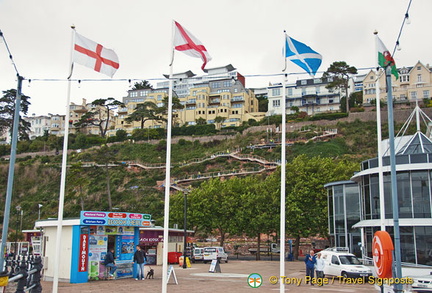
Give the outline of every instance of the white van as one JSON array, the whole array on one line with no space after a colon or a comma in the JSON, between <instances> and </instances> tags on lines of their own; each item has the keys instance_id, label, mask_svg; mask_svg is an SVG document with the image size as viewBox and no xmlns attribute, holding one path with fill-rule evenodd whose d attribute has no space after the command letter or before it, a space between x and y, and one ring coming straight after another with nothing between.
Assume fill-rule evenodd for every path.
<instances>
[{"instance_id":1,"label":"white van","mask_svg":"<svg viewBox=\"0 0 432 293\"><path fill-rule=\"evenodd\" d=\"M226 264L228 261L228 256L226 252L224 251L223 247L205 247L204 250L203 258L203 262L206 263L215 259L220 259L221 263L223 261L225 261Z\"/></svg>"},{"instance_id":2,"label":"white van","mask_svg":"<svg viewBox=\"0 0 432 293\"><path fill-rule=\"evenodd\" d=\"M192 256L192 262L195 263L197 261L201 261L203 260L203 256L204 250L205 249L196 247L193 249Z\"/></svg>"},{"instance_id":3,"label":"white van","mask_svg":"<svg viewBox=\"0 0 432 293\"><path fill-rule=\"evenodd\" d=\"M337 248L328 248L317 253L321 254L321 258L323 259L325 264L324 271L324 275L328 275L341 276L347 278L353 278L366 277L372 276L372 270L368 267L361 264L361 263L355 255L348 252L348 250L341 250Z\"/></svg>"}]
</instances>

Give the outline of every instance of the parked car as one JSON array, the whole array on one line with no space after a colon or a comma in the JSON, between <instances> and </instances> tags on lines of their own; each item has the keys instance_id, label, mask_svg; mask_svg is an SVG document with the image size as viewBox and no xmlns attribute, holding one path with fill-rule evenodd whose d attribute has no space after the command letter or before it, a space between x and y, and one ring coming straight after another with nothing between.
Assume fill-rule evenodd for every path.
<instances>
[{"instance_id":1,"label":"parked car","mask_svg":"<svg viewBox=\"0 0 432 293\"><path fill-rule=\"evenodd\" d=\"M411 285L412 291L417 292L432 292L432 275L426 275L422 276L412 276L413 282Z\"/></svg>"},{"instance_id":2,"label":"parked car","mask_svg":"<svg viewBox=\"0 0 432 293\"><path fill-rule=\"evenodd\" d=\"M223 247L206 247L204 248L203 257L203 262L206 263L213 260L217 259L221 261L225 261L226 264L228 261L228 256L226 252L224 251Z\"/></svg>"},{"instance_id":3,"label":"parked car","mask_svg":"<svg viewBox=\"0 0 432 293\"><path fill-rule=\"evenodd\" d=\"M347 251L341 251L335 248L331 248L320 251L321 257L324 261L325 265L324 270L324 274L327 275L341 276L347 278L357 278L362 277L366 278L372 275L372 270L368 267L361 264L361 263L355 255L350 253Z\"/></svg>"},{"instance_id":4,"label":"parked car","mask_svg":"<svg viewBox=\"0 0 432 293\"><path fill-rule=\"evenodd\" d=\"M192 252L192 256L191 259L192 263L195 263L197 261L203 261L204 248L201 248L195 247Z\"/></svg>"}]
</instances>

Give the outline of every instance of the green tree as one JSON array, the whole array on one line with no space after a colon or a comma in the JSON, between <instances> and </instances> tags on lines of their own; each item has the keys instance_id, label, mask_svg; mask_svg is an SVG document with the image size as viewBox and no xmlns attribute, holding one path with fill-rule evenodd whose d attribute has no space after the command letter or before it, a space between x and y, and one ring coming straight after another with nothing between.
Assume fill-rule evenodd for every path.
<instances>
[{"instance_id":1,"label":"green tree","mask_svg":"<svg viewBox=\"0 0 432 293\"><path fill-rule=\"evenodd\" d=\"M177 121L176 116L174 113L178 110L180 110L184 108L184 105L181 104L180 100L177 96L173 96L172 99L172 109L173 115L172 120L173 126L177 125L178 124ZM168 115L168 96L165 96L163 99L163 105L161 108L161 112L166 118Z\"/></svg>"},{"instance_id":2,"label":"green tree","mask_svg":"<svg viewBox=\"0 0 432 293\"><path fill-rule=\"evenodd\" d=\"M84 205L84 201L89 182L88 176L83 176L84 170L81 161L77 163L73 163L70 167L67 173L67 181L68 191L74 195L76 195L80 203L81 211L85 210Z\"/></svg>"},{"instance_id":3,"label":"green tree","mask_svg":"<svg viewBox=\"0 0 432 293\"><path fill-rule=\"evenodd\" d=\"M111 177L110 173L109 166L110 163L114 163L116 161L115 150L111 149L107 146L103 145L96 151L95 162L104 166L106 183L106 189L107 197L108 209L112 211L112 206L111 185Z\"/></svg>"},{"instance_id":4,"label":"green tree","mask_svg":"<svg viewBox=\"0 0 432 293\"><path fill-rule=\"evenodd\" d=\"M217 116L214 121L216 125L217 129L221 130L219 129L221 129L221 125L226 119L226 117L218 116Z\"/></svg>"},{"instance_id":5,"label":"green tree","mask_svg":"<svg viewBox=\"0 0 432 293\"><path fill-rule=\"evenodd\" d=\"M3 95L0 99L0 133L3 134L9 130L12 136L13 121L14 117L16 97L17 92L14 88L9 90L3 91ZM29 138L28 132L30 131L30 123L24 120L20 115L18 131L18 136L20 140L28 140ZM30 102L30 97L23 94L21 96L21 109L20 113L27 115Z\"/></svg>"},{"instance_id":6,"label":"green tree","mask_svg":"<svg viewBox=\"0 0 432 293\"><path fill-rule=\"evenodd\" d=\"M206 120L204 118L200 117L196 119L195 120L197 125L203 125L207 124Z\"/></svg>"},{"instance_id":7,"label":"green tree","mask_svg":"<svg viewBox=\"0 0 432 293\"><path fill-rule=\"evenodd\" d=\"M110 97L110 98L94 100L91 105L95 107L95 111L89 111L82 116L79 121L74 124L74 126L82 128L90 125L98 127L100 132L101 137L105 137L109 125L111 121L111 111L116 108L120 106L124 106L123 103Z\"/></svg>"},{"instance_id":8,"label":"green tree","mask_svg":"<svg viewBox=\"0 0 432 293\"><path fill-rule=\"evenodd\" d=\"M261 112L267 112L268 110L268 99L267 94L259 94L261 95L256 95L256 97L258 100L258 111Z\"/></svg>"},{"instance_id":9,"label":"green tree","mask_svg":"<svg viewBox=\"0 0 432 293\"><path fill-rule=\"evenodd\" d=\"M354 171L358 169L358 164L354 162L343 160L334 160L334 158L309 157L305 155L300 155L291 162L286 165L286 220L287 234L296 238L296 243L294 251L294 257L298 258L298 253L300 238L319 235L324 236L328 234L328 227L327 194L323 184L330 182L344 180L352 175Z\"/></svg>"},{"instance_id":10,"label":"green tree","mask_svg":"<svg viewBox=\"0 0 432 293\"><path fill-rule=\"evenodd\" d=\"M237 229L236 234L239 235L245 234L252 237L257 237L258 241L256 257L258 261L260 258L261 242L261 234L269 234L275 232L279 224L280 198L278 193L277 193L280 180L274 180L274 177L268 177L264 179L260 176L251 176L241 179L241 184L238 184L239 194L241 205L237 210L235 221L237 224Z\"/></svg>"},{"instance_id":11,"label":"green tree","mask_svg":"<svg viewBox=\"0 0 432 293\"><path fill-rule=\"evenodd\" d=\"M357 74L357 69L353 66L348 65L345 61L334 61L323 75L324 78L330 78L331 80L325 88L332 89L341 89L345 92L345 97L348 97L349 80L351 75ZM349 113L349 97L346 103L346 112Z\"/></svg>"},{"instance_id":12,"label":"green tree","mask_svg":"<svg viewBox=\"0 0 432 293\"><path fill-rule=\"evenodd\" d=\"M130 123L134 121L139 121L140 123L140 128L143 129L146 121L154 120L157 121L166 121L166 119L162 117L161 113L162 114L164 110L164 108L157 107L155 103L148 101L141 104L137 104L136 108L135 109L125 120L126 122Z\"/></svg>"},{"instance_id":13,"label":"green tree","mask_svg":"<svg viewBox=\"0 0 432 293\"><path fill-rule=\"evenodd\" d=\"M220 245L223 246L226 237L231 233L235 233L237 229L236 218L235 216L240 205L240 197L238 196L239 188L239 179L233 178L223 182L218 179L212 179L201 184L200 188L194 189L187 195L188 205L188 228L192 227L197 231L208 234L218 233L220 238ZM172 197L171 214L173 219L182 223L183 215L183 193L178 193Z\"/></svg>"},{"instance_id":14,"label":"green tree","mask_svg":"<svg viewBox=\"0 0 432 293\"><path fill-rule=\"evenodd\" d=\"M124 141L128 138L128 134L125 130L121 129L120 129L116 131L116 137L117 141Z\"/></svg>"},{"instance_id":15,"label":"green tree","mask_svg":"<svg viewBox=\"0 0 432 293\"><path fill-rule=\"evenodd\" d=\"M149 89L153 89L153 87L147 80L143 80L139 82L135 82L132 88L132 90Z\"/></svg>"}]
</instances>

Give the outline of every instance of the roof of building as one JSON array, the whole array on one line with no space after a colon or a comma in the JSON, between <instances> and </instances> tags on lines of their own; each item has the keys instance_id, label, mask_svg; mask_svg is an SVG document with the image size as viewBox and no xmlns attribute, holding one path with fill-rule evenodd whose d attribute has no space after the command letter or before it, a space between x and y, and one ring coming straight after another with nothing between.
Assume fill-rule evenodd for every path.
<instances>
[{"instance_id":1,"label":"roof of building","mask_svg":"<svg viewBox=\"0 0 432 293\"><path fill-rule=\"evenodd\" d=\"M432 153L432 142L426 135L419 131L414 135L413 135L409 141L398 151L397 155L422 154L423 153Z\"/></svg>"}]
</instances>

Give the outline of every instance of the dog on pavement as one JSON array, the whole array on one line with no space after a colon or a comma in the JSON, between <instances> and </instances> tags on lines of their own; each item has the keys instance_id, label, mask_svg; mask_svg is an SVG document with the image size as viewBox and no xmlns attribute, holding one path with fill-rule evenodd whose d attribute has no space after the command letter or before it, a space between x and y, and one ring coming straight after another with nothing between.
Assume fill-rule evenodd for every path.
<instances>
[{"instance_id":1,"label":"dog on pavement","mask_svg":"<svg viewBox=\"0 0 432 293\"><path fill-rule=\"evenodd\" d=\"M146 278L147 279L151 278L154 279L154 271L151 267L150 269L147 273Z\"/></svg>"}]
</instances>

